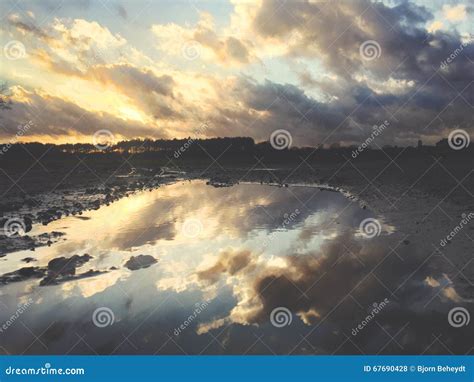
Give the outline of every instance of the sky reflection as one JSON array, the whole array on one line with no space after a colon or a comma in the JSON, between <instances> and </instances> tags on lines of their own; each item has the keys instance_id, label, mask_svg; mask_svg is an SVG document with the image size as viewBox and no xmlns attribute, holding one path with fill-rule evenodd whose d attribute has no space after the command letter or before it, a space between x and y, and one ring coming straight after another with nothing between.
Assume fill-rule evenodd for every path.
<instances>
[{"instance_id":1,"label":"sky reflection","mask_svg":"<svg viewBox=\"0 0 474 382\"><path fill-rule=\"evenodd\" d=\"M53 258L89 254L93 258L77 268L76 275L92 269L105 272L96 276L40 287L38 279L10 283L0 288L0 322L6 321L24 300L32 297L33 303L12 326L0 334L4 351L11 353L137 353L144 354L165 353L299 353L330 353L336 350L343 353L378 352L387 340L384 333L368 336L382 324L387 332L402 328L408 317L414 328L424 317L414 317L414 306L432 299L441 283L450 282L444 275L433 275L427 270L412 244L398 250L399 257L389 257L383 261L393 228L384 225L381 237L368 240L357 235L360 222L372 214L338 193L307 187L282 188L251 184L238 185L228 188L212 188L200 180L173 184L148 192L141 192L94 211L85 212L81 219L70 217L33 229L32 234L54 231L65 232L65 241L37 249L9 254L0 264L1 275L26 266L45 267ZM343 346L339 346L372 305L386 298L391 302L378 317L379 321ZM419 314L432 315L431 320L443 311L445 304L461 301L451 286L437 296L431 312ZM272 309L285 306L292 312L292 325L276 329L269 321ZM113 312L114 324L104 328L95 327L91 318L97 307L107 307ZM123 266L131 256L152 255L158 262L144 269L132 271ZM405 352L418 346L413 337L399 340L401 348L390 346L383 349L387 352ZM38 260L26 265L21 259L29 255ZM399 283L413 271L417 272L408 282Z\"/></svg>"}]
</instances>

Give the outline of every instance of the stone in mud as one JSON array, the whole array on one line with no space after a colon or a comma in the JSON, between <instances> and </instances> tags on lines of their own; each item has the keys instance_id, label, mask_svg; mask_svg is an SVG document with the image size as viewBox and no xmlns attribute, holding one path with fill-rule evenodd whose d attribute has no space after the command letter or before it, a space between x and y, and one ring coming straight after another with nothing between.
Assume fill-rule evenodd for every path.
<instances>
[{"instance_id":1,"label":"stone in mud","mask_svg":"<svg viewBox=\"0 0 474 382\"><path fill-rule=\"evenodd\" d=\"M209 181L205 183L207 184L217 188L224 187L230 187L234 185L234 183L231 178L227 176L222 175L220 176L215 176L209 179Z\"/></svg>"},{"instance_id":2,"label":"stone in mud","mask_svg":"<svg viewBox=\"0 0 474 382\"><path fill-rule=\"evenodd\" d=\"M33 247L36 246L45 245L36 237L31 237L27 235L22 236L14 235L10 237L6 236L2 234L0 228L0 256L7 254L11 252L22 250L29 250Z\"/></svg>"},{"instance_id":3,"label":"stone in mud","mask_svg":"<svg viewBox=\"0 0 474 382\"><path fill-rule=\"evenodd\" d=\"M86 254L81 256L75 255L69 258L61 257L52 260L48 263L47 274L40 282L40 286L55 285L65 282L99 275L105 273L105 271L100 271L91 269L81 274L76 274L76 269L89 261L93 257L87 254Z\"/></svg>"},{"instance_id":4,"label":"stone in mud","mask_svg":"<svg viewBox=\"0 0 474 382\"><path fill-rule=\"evenodd\" d=\"M50 277L49 275L41 280L39 286L57 285L68 281L72 281L95 276L100 275L104 273L106 273L106 271L101 271L91 269L83 273L75 275L74 274L70 274L62 275L58 277Z\"/></svg>"},{"instance_id":5,"label":"stone in mud","mask_svg":"<svg viewBox=\"0 0 474 382\"><path fill-rule=\"evenodd\" d=\"M33 262L38 260L34 259L36 258L31 257L26 257L20 260L27 263Z\"/></svg>"},{"instance_id":6,"label":"stone in mud","mask_svg":"<svg viewBox=\"0 0 474 382\"><path fill-rule=\"evenodd\" d=\"M0 277L0 285L4 285L8 284L12 282L18 282L34 278L40 278L44 276L46 271L45 269L37 267L24 267L12 272L7 273L1 276Z\"/></svg>"},{"instance_id":7,"label":"stone in mud","mask_svg":"<svg viewBox=\"0 0 474 382\"><path fill-rule=\"evenodd\" d=\"M90 260L93 257L85 253L83 256L75 255L69 258L62 257L56 258L52 260L48 263L48 272L58 275L64 275L69 274L74 275L76 269L84 264ZM47 276L52 276L51 274Z\"/></svg>"},{"instance_id":8,"label":"stone in mud","mask_svg":"<svg viewBox=\"0 0 474 382\"><path fill-rule=\"evenodd\" d=\"M125 267L132 271L144 268L147 268L152 265L156 263L157 261L153 256L147 255L138 255L137 257L133 256L125 263Z\"/></svg>"},{"instance_id":9,"label":"stone in mud","mask_svg":"<svg viewBox=\"0 0 474 382\"><path fill-rule=\"evenodd\" d=\"M23 219L23 220L25 224L25 232L28 232L32 230L32 219L30 217L26 216Z\"/></svg>"}]
</instances>

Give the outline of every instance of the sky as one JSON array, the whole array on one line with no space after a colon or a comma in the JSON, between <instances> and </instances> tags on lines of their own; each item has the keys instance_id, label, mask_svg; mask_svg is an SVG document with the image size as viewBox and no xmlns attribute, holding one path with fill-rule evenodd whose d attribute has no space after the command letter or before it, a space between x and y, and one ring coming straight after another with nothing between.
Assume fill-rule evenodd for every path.
<instances>
[{"instance_id":1,"label":"sky","mask_svg":"<svg viewBox=\"0 0 474 382\"><path fill-rule=\"evenodd\" d=\"M47 143L92 143L96 131L108 130L115 139L249 136L258 141L267 141L275 130L286 129L296 146L327 144L358 145L372 135L375 126L388 125L377 138L378 145L414 145L419 138L430 145L445 137L456 128L473 135L474 79L474 1L372 1L368 0L336 1L248 1L54 0L28 1L2 0L0 4L0 82L8 84L5 96L11 104L9 109L0 110L0 141L37 141Z\"/></svg>"}]
</instances>

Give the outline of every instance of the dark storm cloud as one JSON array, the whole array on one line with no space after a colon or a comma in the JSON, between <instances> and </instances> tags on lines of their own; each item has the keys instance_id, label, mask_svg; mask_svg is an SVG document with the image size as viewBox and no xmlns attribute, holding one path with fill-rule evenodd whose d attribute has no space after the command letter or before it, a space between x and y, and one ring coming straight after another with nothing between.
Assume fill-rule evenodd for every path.
<instances>
[{"instance_id":1,"label":"dark storm cloud","mask_svg":"<svg viewBox=\"0 0 474 382\"><path fill-rule=\"evenodd\" d=\"M342 78L328 83L311 78L320 89L333 98L325 101L319 101L311 97L300 87L290 84L280 84L267 80L263 82L256 82L252 78L241 76L231 89L221 89L244 104L243 109L226 109L217 104L213 114L208 117L213 127L217 129L216 134L231 135L248 135L260 140L267 140L272 132L277 129L285 129L290 131L296 145L341 142L349 144L358 144L370 135L374 126L378 126L386 121L390 121L390 126L377 140L377 145L392 144L406 145L415 143L417 139L422 138L433 143L446 135L446 131L456 127L472 132L474 95L469 85L474 79L474 72L468 57L474 57L474 48L471 44L464 47L463 54L470 56L459 56L447 70L440 70L440 58L449 56L449 49L455 49L456 42L462 43L451 36L452 41L444 51L445 56L439 52L421 55L430 60L432 66L425 65L420 69L410 68L411 75L406 78L390 79L390 81L401 81L405 89L399 91L388 86L377 91L371 88L369 83L360 82L350 78ZM265 113L263 117L253 115L252 110Z\"/></svg>"},{"instance_id":2,"label":"dark storm cloud","mask_svg":"<svg viewBox=\"0 0 474 382\"><path fill-rule=\"evenodd\" d=\"M388 352L406 353L413 352L420 353L428 349L433 340L433 335L442 333L446 342L454 344L456 351L469 351L470 344L461 333L455 333L446 321L447 312L456 303L467 307L473 304L453 300L443 293L452 284L443 274L433 272L425 263L427 255L419 253L414 245L398 247L396 253L387 249L387 237L368 240L356 240L351 232L348 232L327 243L317 252L289 256L285 267L276 270L271 268L260 270L254 285L255 299L259 301L260 308L249 313L246 318L248 323L259 324L265 329L273 310L283 306L298 315L310 326L303 332L298 323L293 321L294 330L308 334L307 340L326 353L339 349L341 353L358 353L361 348L372 354L383 348ZM351 340L360 347L354 350L350 342L344 348L338 348L345 338L343 334L354 336L351 332L370 312L374 306L388 300L388 305L382 305L375 317L377 322L372 322ZM401 347L394 343L386 348L388 339L381 332L380 325L393 335L403 327L404 332L397 340ZM428 279L441 281L439 286L429 284ZM433 351L440 348L435 344ZM300 342L293 339L289 343Z\"/></svg>"},{"instance_id":3,"label":"dark storm cloud","mask_svg":"<svg viewBox=\"0 0 474 382\"><path fill-rule=\"evenodd\" d=\"M197 274L199 280L214 284L223 276L234 275L241 285L234 292L235 296L245 283L245 302L238 306L229 317L212 321L202 327L204 331L216 329L231 336L238 333L246 337L237 324L227 330L220 328L224 322L236 322L247 325L256 325L271 349L279 354L307 352L309 347L311 352L350 354L362 352L373 354L378 352L404 354L428 352L443 353L447 350L439 343L433 343L433 336L442 336L442 341L457 354L468 352L472 344L465 336L468 329L456 332L447 321L448 311L455 306L462 306L472 310L472 303L457 295L451 280L445 275L429 266L427 260L429 255L419 252L415 243L398 245L389 235L366 240L355 237L353 230L348 229L332 240L325 242L320 249L296 253L284 258L285 264L277 267L259 262L259 254L255 252L222 252L214 264ZM271 324L272 311L283 308L289 309L294 318L282 333L275 337L275 328ZM354 334L353 330L373 312L375 305L378 311ZM392 343L389 334L397 339ZM234 337L233 344L240 342Z\"/></svg>"},{"instance_id":4,"label":"dark storm cloud","mask_svg":"<svg viewBox=\"0 0 474 382\"><path fill-rule=\"evenodd\" d=\"M282 85L268 81L257 83L246 78L242 77L232 90L235 97L245 104L245 109L236 111L218 108L215 117L208 118L213 124L218 126L228 123L241 124L239 130L241 135L248 135L253 136L260 140L268 140L271 133L277 129L286 129L290 131L297 145L327 143L340 140L348 142L354 142L370 133L373 126L382 124L386 119L392 119L389 113L380 104L394 108L400 104L400 100L396 101L394 96L387 95L379 96L366 87L356 87L349 89L344 98L324 103L307 96L304 91L296 86L289 84ZM248 110L254 110L267 113L264 117L257 118ZM356 121L363 127L355 127L350 125L350 121Z\"/></svg>"},{"instance_id":5,"label":"dark storm cloud","mask_svg":"<svg viewBox=\"0 0 474 382\"><path fill-rule=\"evenodd\" d=\"M267 90L278 86L267 83L258 86L257 94L264 97L255 105L267 106L275 97L273 93L284 94L288 105L288 116L290 120L295 116L295 109L306 117L293 130L296 134L307 125L321 139L341 123L349 114L363 129L352 129L346 124L333 137L340 140L355 140L367 134L367 128L386 119L391 120L396 127L384 138L391 143L411 143L403 137L412 136L437 136L445 129L460 127L472 131L472 108L474 104L473 91L467 87L474 79L474 46L471 42L465 45L460 35L456 31L429 33L425 28L425 23L434 17L426 8L405 1L395 6L388 6L382 3L373 3L367 0L359 0L351 2L324 2L320 3L264 1L254 20L254 28L262 37L288 39L290 57L303 57L321 60L326 69L338 75L337 80L327 82L311 76L308 71L301 74L302 84L319 88L330 97L338 97L333 102L320 103L306 97L302 91L288 85L276 92ZM360 45L369 40L375 40L381 47L379 59L365 60L359 52ZM389 80L404 81L405 88L399 91L383 83ZM283 117L284 106L276 101L273 107L277 119ZM461 50L454 60L444 68L439 67L453 52ZM376 84L381 84L382 89L375 92ZM442 120L436 119L440 110ZM443 111L453 101L449 110ZM431 129L423 130L429 124Z\"/></svg>"},{"instance_id":6,"label":"dark storm cloud","mask_svg":"<svg viewBox=\"0 0 474 382\"><path fill-rule=\"evenodd\" d=\"M369 274L387 253L386 243L361 243L355 240L351 233L347 233L336 240L328 242L316 253L290 256L286 267L280 271L271 270L259 276L255 283L255 289L256 295L262 304L262 309L253 316L249 317L249 322L262 322L267 320L272 310L277 307L284 306L295 312L303 313L313 310L323 317L334 308L335 302L339 302L351 292L362 305L370 306L374 301L380 301L387 297L388 291L380 287L376 278ZM418 254L403 250L399 256L404 260L397 259L396 255L388 257L385 263L374 273L391 290L395 290L404 279L407 269L416 269L422 262ZM350 316L348 312L342 309L333 316L341 319ZM427 276L426 269L420 269L416 277L417 281Z\"/></svg>"},{"instance_id":7,"label":"dark storm cloud","mask_svg":"<svg viewBox=\"0 0 474 382\"><path fill-rule=\"evenodd\" d=\"M429 35L422 24L433 17L425 8L406 2L394 7L389 7L381 3L373 3L368 0L357 0L350 2L341 1L316 3L300 2L289 2L282 4L276 1L265 0L254 21L254 28L264 36L283 38L292 33L296 36L290 46L290 55L316 57L325 61L327 68L343 77L350 78L353 70L359 70L364 63L362 57L358 54L360 44L368 40L376 40L382 47L382 55L379 60L369 67L371 71L378 71L380 75L386 75L401 63L402 59L408 58L397 71L401 73L417 71L421 63L417 58L416 52L427 47Z\"/></svg>"}]
</instances>

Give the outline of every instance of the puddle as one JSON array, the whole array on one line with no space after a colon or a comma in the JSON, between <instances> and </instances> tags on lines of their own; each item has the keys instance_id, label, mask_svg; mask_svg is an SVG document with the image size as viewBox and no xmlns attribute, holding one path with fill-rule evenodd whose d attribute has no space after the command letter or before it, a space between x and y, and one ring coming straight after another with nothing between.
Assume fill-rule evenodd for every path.
<instances>
[{"instance_id":1,"label":"puddle","mask_svg":"<svg viewBox=\"0 0 474 382\"><path fill-rule=\"evenodd\" d=\"M0 261L0 275L10 274L24 267L34 267L34 271L22 272L33 277L6 283L0 287L0 322L10 322L0 333L2 348L10 353L161 354L328 353L335 351L358 354L362 346L366 352L379 350L388 340L374 322L356 336L350 332L379 303L378 319L387 324L386 331L405 325L404 317L383 316L394 309L404 312L407 307L430 298L439 286L434 278L426 285L424 273L412 278L417 284L414 294L412 280L400 286L400 275L407 275L419 265L413 255L401 248L396 253L403 261L391 258L382 261L386 253L376 244L388 239L393 229L380 222L380 231L374 240L361 235L359 228L362 221L375 218L371 212L337 192L308 187L279 187L255 184L243 184L222 188L209 187L202 180L176 183L146 192L140 192L93 211L86 212L79 218L72 216L55 221L46 226L34 226L31 235L54 231L62 232L64 240L35 250L10 253ZM387 290L373 278L384 279ZM67 258L74 258L74 264L67 263ZM382 350L392 351L393 344Z\"/></svg>"}]
</instances>

